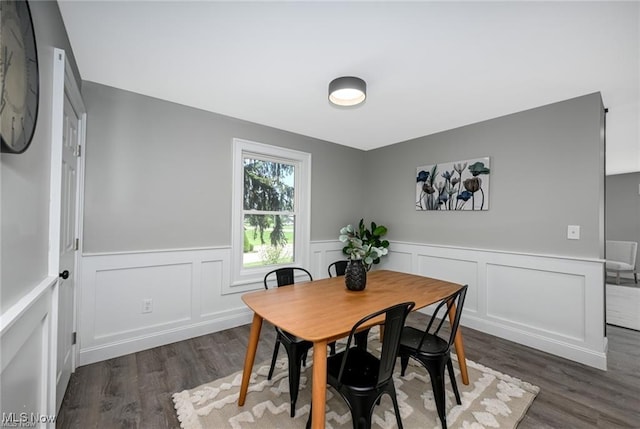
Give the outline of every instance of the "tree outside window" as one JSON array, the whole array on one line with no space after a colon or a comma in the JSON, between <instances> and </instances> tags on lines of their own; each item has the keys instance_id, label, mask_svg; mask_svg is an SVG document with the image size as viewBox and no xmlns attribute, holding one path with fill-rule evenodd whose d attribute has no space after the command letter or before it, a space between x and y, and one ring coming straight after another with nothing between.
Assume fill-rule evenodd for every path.
<instances>
[{"instance_id":1,"label":"tree outside window","mask_svg":"<svg viewBox=\"0 0 640 429\"><path fill-rule=\"evenodd\" d=\"M243 258L243 267L248 268L263 265L285 264L294 262L295 226L296 209L295 188L295 164L285 162L280 160L276 161L250 154L243 157L244 180L243 193L243 223L244 235Z\"/></svg>"}]
</instances>

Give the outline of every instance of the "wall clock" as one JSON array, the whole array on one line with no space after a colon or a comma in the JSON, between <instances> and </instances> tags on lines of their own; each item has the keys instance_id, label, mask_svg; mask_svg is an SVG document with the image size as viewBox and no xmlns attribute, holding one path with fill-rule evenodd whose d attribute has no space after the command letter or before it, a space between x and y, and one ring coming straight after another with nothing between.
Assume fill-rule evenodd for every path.
<instances>
[{"instance_id":1,"label":"wall clock","mask_svg":"<svg viewBox=\"0 0 640 429\"><path fill-rule=\"evenodd\" d=\"M26 1L16 1L0 0L0 125L1 151L11 153L22 153L27 149L32 139L37 119L39 99L39 75L37 53L33 24L29 7Z\"/></svg>"}]
</instances>

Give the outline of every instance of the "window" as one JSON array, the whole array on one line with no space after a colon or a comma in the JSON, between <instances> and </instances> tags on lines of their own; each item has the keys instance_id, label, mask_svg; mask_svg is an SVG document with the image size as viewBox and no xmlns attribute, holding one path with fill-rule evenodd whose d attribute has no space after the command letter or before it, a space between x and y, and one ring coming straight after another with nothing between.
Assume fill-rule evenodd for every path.
<instances>
[{"instance_id":1,"label":"window","mask_svg":"<svg viewBox=\"0 0 640 429\"><path fill-rule=\"evenodd\" d=\"M283 148L238 139L234 139L234 149L233 236L232 240L234 284L252 283L261 280L265 273L279 266L286 265L306 266L309 237L309 222L310 154Z\"/></svg>"}]
</instances>

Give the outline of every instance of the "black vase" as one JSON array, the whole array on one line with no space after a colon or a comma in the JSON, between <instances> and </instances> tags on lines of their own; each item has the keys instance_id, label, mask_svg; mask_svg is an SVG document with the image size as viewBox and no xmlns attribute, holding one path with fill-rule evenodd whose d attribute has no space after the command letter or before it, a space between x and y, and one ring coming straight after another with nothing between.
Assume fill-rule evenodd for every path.
<instances>
[{"instance_id":1,"label":"black vase","mask_svg":"<svg viewBox=\"0 0 640 429\"><path fill-rule=\"evenodd\" d=\"M365 289L366 285L366 278L367 270L362 260L349 260L345 272L345 283L348 290L355 291L361 291Z\"/></svg>"}]
</instances>

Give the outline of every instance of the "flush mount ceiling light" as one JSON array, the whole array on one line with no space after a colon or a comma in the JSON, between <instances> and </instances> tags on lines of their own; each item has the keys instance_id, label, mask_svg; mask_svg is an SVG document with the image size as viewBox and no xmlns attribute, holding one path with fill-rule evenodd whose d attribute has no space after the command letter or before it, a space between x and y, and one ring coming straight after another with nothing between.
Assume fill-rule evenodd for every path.
<instances>
[{"instance_id":1,"label":"flush mount ceiling light","mask_svg":"<svg viewBox=\"0 0 640 429\"><path fill-rule=\"evenodd\" d=\"M358 105L364 101L366 97L366 82L358 77L347 76L337 78L330 82L329 87L329 101L335 105L345 107Z\"/></svg>"}]
</instances>

